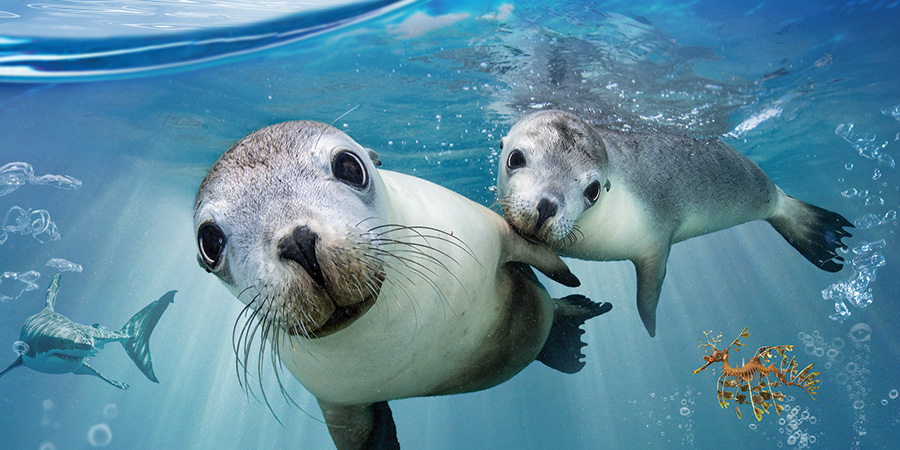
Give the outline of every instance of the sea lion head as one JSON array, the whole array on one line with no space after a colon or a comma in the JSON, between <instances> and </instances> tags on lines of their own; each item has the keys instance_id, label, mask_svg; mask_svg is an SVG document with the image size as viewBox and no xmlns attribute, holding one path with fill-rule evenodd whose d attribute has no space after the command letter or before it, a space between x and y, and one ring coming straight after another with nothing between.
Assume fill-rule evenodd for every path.
<instances>
[{"instance_id":1,"label":"sea lion head","mask_svg":"<svg viewBox=\"0 0 900 450\"><path fill-rule=\"evenodd\" d=\"M608 156L603 140L592 125L574 114L561 111L541 111L529 115L518 121L501 141L500 167L498 173L498 201L507 220L515 230L528 239L543 242L557 248L571 244L578 239L576 221L584 211L598 203L610 188Z\"/></svg>"},{"instance_id":2,"label":"sea lion head","mask_svg":"<svg viewBox=\"0 0 900 450\"><path fill-rule=\"evenodd\" d=\"M194 226L201 267L214 274L246 305L245 312L264 325L263 334L284 332L308 338L322 337L348 327L375 303L384 280L384 258L379 255L379 231L386 206L382 198L383 184L374 162L377 156L337 129L317 122L293 121L265 127L244 137L222 155L208 172L199 189L195 203Z\"/></svg>"}]
</instances>

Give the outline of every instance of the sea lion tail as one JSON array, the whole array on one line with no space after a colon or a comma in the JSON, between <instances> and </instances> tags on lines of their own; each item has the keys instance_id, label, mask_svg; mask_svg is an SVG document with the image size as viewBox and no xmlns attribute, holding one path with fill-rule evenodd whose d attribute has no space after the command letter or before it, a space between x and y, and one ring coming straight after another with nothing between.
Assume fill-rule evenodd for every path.
<instances>
[{"instance_id":1,"label":"sea lion tail","mask_svg":"<svg viewBox=\"0 0 900 450\"><path fill-rule=\"evenodd\" d=\"M551 368L570 374L580 371L586 363L582 360L585 356L580 350L587 344L580 340L584 332L580 327L587 320L605 313L612 309L612 305L608 302L596 303L581 295L572 295L559 299L553 299L554 307L554 320L547 341L536 359Z\"/></svg>"},{"instance_id":2,"label":"sea lion tail","mask_svg":"<svg viewBox=\"0 0 900 450\"><path fill-rule=\"evenodd\" d=\"M838 272L843 266L844 259L834 251L838 248L847 249L847 245L840 241L844 238L853 236L843 228L852 228L853 224L839 214L831 211L808 204L782 193L779 201L779 205L772 217L767 220L784 238L808 260L821 269L830 272Z\"/></svg>"},{"instance_id":3,"label":"sea lion tail","mask_svg":"<svg viewBox=\"0 0 900 450\"><path fill-rule=\"evenodd\" d=\"M130 357L148 379L154 382L159 382L153 371L149 345L149 339L152 332L166 308L173 302L176 291L170 291L157 300L149 304L133 316L122 328L120 332L131 337L121 343Z\"/></svg>"}]
</instances>

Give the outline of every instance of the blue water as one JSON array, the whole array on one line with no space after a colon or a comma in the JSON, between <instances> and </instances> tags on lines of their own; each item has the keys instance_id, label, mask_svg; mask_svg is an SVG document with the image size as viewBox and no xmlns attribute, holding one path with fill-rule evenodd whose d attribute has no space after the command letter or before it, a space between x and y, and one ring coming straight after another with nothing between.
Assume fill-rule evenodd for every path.
<instances>
[{"instance_id":1,"label":"blue water","mask_svg":"<svg viewBox=\"0 0 900 450\"><path fill-rule=\"evenodd\" d=\"M238 138L262 126L294 118L330 122L380 154L386 168L432 180L489 207L493 202L499 140L519 117L538 108L563 108L620 129L673 130L701 137L720 136L756 162L790 195L839 212L858 225L849 244L859 252L859 264L832 275L812 267L765 223L752 223L675 245L659 308L657 337L650 339L637 317L632 265L568 260L583 285L575 290L545 283L554 297L578 293L615 304L613 311L587 324L587 366L577 375L563 375L536 363L501 386L479 393L391 402L403 448L579 448L761 447L892 448L900 418L900 357L897 296L900 286L896 212L900 207L900 177L894 162L900 142L900 85L897 81L900 1L674 2L649 1L584 3L439 1L311 11L284 1L255 10L248 3L232 2L238 13L214 2L177 3L117 2L119 9L103 9L108 2L56 2L0 13L0 164L25 161L34 171L0 199L0 217L17 205L26 217L0 247L0 312L0 370L15 359L13 345L26 318L40 310L51 277L68 266L46 262L59 257L83 267L64 274L56 310L79 322L118 328L136 311L172 288L179 290L150 343L159 385L147 381L116 343L90 360L93 368L132 387L122 392L93 377L42 374L21 367L0 378L0 448L91 448L109 438L108 448L330 448L331 442L314 399L290 378L285 386L301 408L270 394L273 413L239 386L231 344L233 325L242 305L197 264L191 217L195 192L211 163ZM709 329L731 338L749 325L748 347L791 343L801 365L814 362L822 380L816 402L797 388L784 389L790 407L757 423L745 406L743 420L717 405L713 372L690 373L702 363L698 341ZM115 53L138 42L175 43L184 51ZM272 373L262 381L269 394L279 392ZM205 45L221 41L249 43L243 47ZM42 209L55 225L59 238L47 229ZM243 41L268 30L271 38ZM143 11L140 21L120 11Z\"/></svg>"}]
</instances>

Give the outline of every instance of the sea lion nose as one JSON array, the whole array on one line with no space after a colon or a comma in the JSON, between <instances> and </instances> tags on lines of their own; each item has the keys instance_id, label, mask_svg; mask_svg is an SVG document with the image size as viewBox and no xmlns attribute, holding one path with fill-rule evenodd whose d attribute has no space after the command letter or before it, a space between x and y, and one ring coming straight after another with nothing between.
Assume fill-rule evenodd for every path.
<instances>
[{"instance_id":1,"label":"sea lion nose","mask_svg":"<svg viewBox=\"0 0 900 450\"><path fill-rule=\"evenodd\" d=\"M535 227L535 232L538 232L546 221L557 213L557 204L545 198L542 198L537 205L538 217Z\"/></svg>"},{"instance_id":2,"label":"sea lion nose","mask_svg":"<svg viewBox=\"0 0 900 450\"><path fill-rule=\"evenodd\" d=\"M316 257L316 245L318 238L316 233L306 226L299 226L294 229L291 234L280 239L278 243L279 256L284 260L290 260L295 262L305 269L305 270L314 281L321 286L325 286L325 281Z\"/></svg>"}]
</instances>

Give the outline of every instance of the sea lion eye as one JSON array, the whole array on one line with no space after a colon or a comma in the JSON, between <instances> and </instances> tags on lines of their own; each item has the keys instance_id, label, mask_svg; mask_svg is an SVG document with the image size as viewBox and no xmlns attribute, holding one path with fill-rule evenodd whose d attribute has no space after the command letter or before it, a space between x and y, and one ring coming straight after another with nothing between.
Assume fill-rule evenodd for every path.
<instances>
[{"instance_id":1,"label":"sea lion eye","mask_svg":"<svg viewBox=\"0 0 900 450\"><path fill-rule=\"evenodd\" d=\"M595 180L587 186L584 192L584 196L591 204L597 201L600 195L601 191L601 186L599 182Z\"/></svg>"},{"instance_id":2,"label":"sea lion eye","mask_svg":"<svg viewBox=\"0 0 900 450\"><path fill-rule=\"evenodd\" d=\"M198 245L201 258L206 265L211 268L216 266L220 261L226 242L226 237L218 225L211 221L202 223L197 231L198 241Z\"/></svg>"},{"instance_id":3,"label":"sea lion eye","mask_svg":"<svg viewBox=\"0 0 900 450\"><path fill-rule=\"evenodd\" d=\"M510 152L507 162L507 167L512 170L521 168L526 165L526 160L523 152L517 149L515 149Z\"/></svg>"},{"instance_id":4,"label":"sea lion eye","mask_svg":"<svg viewBox=\"0 0 900 450\"><path fill-rule=\"evenodd\" d=\"M362 162L356 155L349 151L342 151L335 156L332 163L332 171L334 176L339 180L353 187L360 188L364 188L368 182L368 177Z\"/></svg>"}]
</instances>

